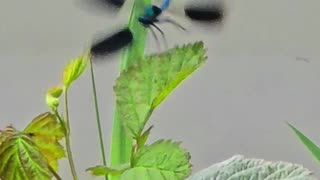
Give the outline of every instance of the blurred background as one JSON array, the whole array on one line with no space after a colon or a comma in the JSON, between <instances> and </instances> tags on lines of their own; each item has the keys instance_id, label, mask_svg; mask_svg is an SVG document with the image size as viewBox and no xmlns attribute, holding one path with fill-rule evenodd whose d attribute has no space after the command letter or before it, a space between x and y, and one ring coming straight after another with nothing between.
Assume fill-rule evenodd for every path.
<instances>
[{"instance_id":1,"label":"blurred background","mask_svg":"<svg viewBox=\"0 0 320 180\"><path fill-rule=\"evenodd\" d=\"M197 171L212 164L226 159L236 154L241 154L247 157L286 161L301 164L320 175L319 166L286 125L286 121L290 122L320 144L320 60L320 35L319 10L320 0L271 0L267 1L245 0L240 1L228 0L226 21L221 28L192 26L187 34L169 25L161 26L167 37L170 47L181 44L198 40L203 40L208 50L208 59L206 63L171 94L153 114L150 123L155 126L151 134L150 142L163 138L168 138L183 142L183 146L189 150L192 156L193 171ZM74 0L57 0L53 1L33 0L0 0L0 126L2 130L11 123L18 129L22 129L37 115L48 110L45 104L45 91L60 82L62 71L68 60L77 56L89 47L91 41L97 34L112 32L123 26L128 20L129 11L125 11L117 16L110 12L100 13L90 12L76 5ZM70 110L72 141L72 149L80 179L95 179L84 171L87 167L101 164L90 77L88 70L70 89ZM109 61L95 66L100 109L103 122L105 142L109 148L115 98L112 87L118 75L118 64L119 54L111 56ZM60 173L64 179L71 179L66 158L60 161ZM151 36L148 40L148 53L158 51L155 41Z\"/></svg>"}]
</instances>

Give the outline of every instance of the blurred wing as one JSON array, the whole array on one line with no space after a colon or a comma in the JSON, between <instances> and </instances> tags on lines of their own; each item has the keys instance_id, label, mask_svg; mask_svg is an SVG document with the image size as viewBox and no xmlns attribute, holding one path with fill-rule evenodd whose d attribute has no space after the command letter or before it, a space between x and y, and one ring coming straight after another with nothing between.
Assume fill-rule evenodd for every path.
<instances>
[{"instance_id":1,"label":"blurred wing","mask_svg":"<svg viewBox=\"0 0 320 180\"><path fill-rule=\"evenodd\" d=\"M224 3L222 1L214 0L208 1L210 0L198 0L200 1L187 3L184 7L184 10L185 14L190 20L195 21L207 23L219 23L224 19L225 11L226 11Z\"/></svg>"},{"instance_id":2,"label":"blurred wing","mask_svg":"<svg viewBox=\"0 0 320 180\"><path fill-rule=\"evenodd\" d=\"M133 35L130 29L126 27L118 31L103 37L101 37L100 36L99 41L94 42L91 47L90 51L93 56L96 57L106 56L120 50L121 49L127 46L131 43L133 39Z\"/></svg>"},{"instance_id":3,"label":"blurred wing","mask_svg":"<svg viewBox=\"0 0 320 180\"><path fill-rule=\"evenodd\" d=\"M75 2L75 6L79 7L81 9L88 11L89 13L102 14L110 14L110 12L114 14L118 13L118 12L122 7L125 3L127 1L131 1L129 0L74 0Z\"/></svg>"},{"instance_id":4,"label":"blurred wing","mask_svg":"<svg viewBox=\"0 0 320 180\"><path fill-rule=\"evenodd\" d=\"M220 28L223 23L220 23L224 20L225 14L225 8L223 0L171 0L170 4L167 10L164 11L163 16L168 16L164 18L169 17L188 29L195 26L200 27L206 29L215 27ZM155 3L160 3L164 0L155 0Z\"/></svg>"}]
</instances>

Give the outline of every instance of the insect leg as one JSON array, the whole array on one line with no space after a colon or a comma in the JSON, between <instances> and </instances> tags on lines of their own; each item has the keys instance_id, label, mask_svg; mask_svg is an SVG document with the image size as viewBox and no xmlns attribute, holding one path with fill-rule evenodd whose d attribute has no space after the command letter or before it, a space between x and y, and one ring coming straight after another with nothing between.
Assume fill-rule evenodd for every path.
<instances>
[{"instance_id":1,"label":"insect leg","mask_svg":"<svg viewBox=\"0 0 320 180\"><path fill-rule=\"evenodd\" d=\"M164 33L160 28L153 23L152 22L151 26L155 27L161 34L163 38L165 45L166 50L168 48L168 44Z\"/></svg>"},{"instance_id":2,"label":"insect leg","mask_svg":"<svg viewBox=\"0 0 320 180\"><path fill-rule=\"evenodd\" d=\"M186 31L188 30L176 21L172 19L168 18L162 18L164 19L160 19L159 18L158 23L169 23L176 26L177 27L185 31Z\"/></svg>"},{"instance_id":3,"label":"insect leg","mask_svg":"<svg viewBox=\"0 0 320 180\"><path fill-rule=\"evenodd\" d=\"M152 35L156 41L158 50L160 51L161 50L160 43L158 37L157 37L155 32L151 26L150 28L149 28L152 34Z\"/></svg>"}]
</instances>

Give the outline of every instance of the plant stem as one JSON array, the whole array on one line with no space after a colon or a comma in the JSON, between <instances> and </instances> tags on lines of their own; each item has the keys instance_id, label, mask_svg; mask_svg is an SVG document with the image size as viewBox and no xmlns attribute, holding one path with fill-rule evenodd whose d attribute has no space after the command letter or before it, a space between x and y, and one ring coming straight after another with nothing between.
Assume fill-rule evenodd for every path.
<instances>
[{"instance_id":1,"label":"plant stem","mask_svg":"<svg viewBox=\"0 0 320 180\"><path fill-rule=\"evenodd\" d=\"M68 159L72 175L74 180L78 180L77 174L75 168L73 159L72 155L70 139L70 126L69 121L68 104L68 91L66 88L65 93L65 113L66 131L66 147Z\"/></svg>"},{"instance_id":2,"label":"plant stem","mask_svg":"<svg viewBox=\"0 0 320 180\"><path fill-rule=\"evenodd\" d=\"M143 13L146 5L151 3L151 0L135 0L134 3L129 21L129 27L133 34L134 40L132 46L124 50L120 66L120 72L129 67L132 62L138 58L144 55L145 43L146 39L147 31L137 20L139 16ZM119 118L117 109L118 108L116 103L115 108L112 133L111 150L111 156L110 154L111 162L111 166L118 166L122 164L129 163L130 161L131 152L133 143L133 139L127 136L123 127L122 126L122 120ZM119 179L118 177L110 177L110 180L114 180Z\"/></svg>"},{"instance_id":3,"label":"plant stem","mask_svg":"<svg viewBox=\"0 0 320 180\"><path fill-rule=\"evenodd\" d=\"M98 105L97 95L95 81L93 66L92 60L90 57L90 63L91 79L92 83L93 93L95 108L96 116L98 131L99 138L100 144L101 155L102 157L103 165L107 165L105 154L105 150L104 146L103 135L101 126L100 115ZM105 179L106 180L108 180L108 176L106 174Z\"/></svg>"}]
</instances>

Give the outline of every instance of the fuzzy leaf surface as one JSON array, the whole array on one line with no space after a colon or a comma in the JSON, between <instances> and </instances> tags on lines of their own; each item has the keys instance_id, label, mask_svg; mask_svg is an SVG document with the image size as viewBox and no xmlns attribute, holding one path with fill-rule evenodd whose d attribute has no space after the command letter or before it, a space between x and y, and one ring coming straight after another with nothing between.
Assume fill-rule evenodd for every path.
<instances>
[{"instance_id":1,"label":"fuzzy leaf surface","mask_svg":"<svg viewBox=\"0 0 320 180\"><path fill-rule=\"evenodd\" d=\"M240 155L237 155L229 159L220 163L215 164L195 174L187 179L188 180L242 180L304 180L316 180L316 178L312 176L312 173L308 170L299 165L294 164L285 162L271 162L260 159L247 159Z\"/></svg>"},{"instance_id":2,"label":"fuzzy leaf surface","mask_svg":"<svg viewBox=\"0 0 320 180\"><path fill-rule=\"evenodd\" d=\"M204 46L202 42L197 42L192 44L188 44L181 47L177 47L160 54L148 56L139 59L131 66L127 70L123 71L117 80L114 88L116 95L116 101L118 108L119 118L130 135L136 138L140 135L153 110L185 79L193 72L200 67L206 59Z\"/></svg>"}]
</instances>

